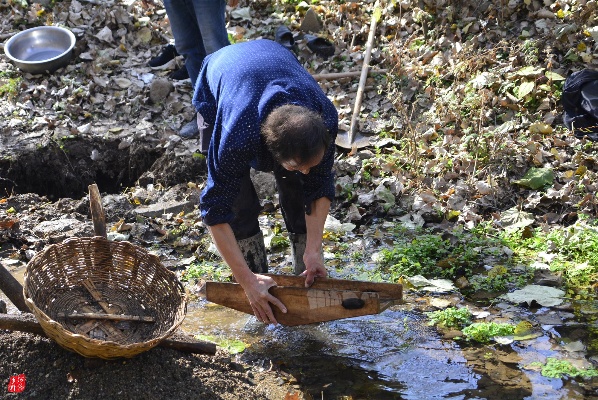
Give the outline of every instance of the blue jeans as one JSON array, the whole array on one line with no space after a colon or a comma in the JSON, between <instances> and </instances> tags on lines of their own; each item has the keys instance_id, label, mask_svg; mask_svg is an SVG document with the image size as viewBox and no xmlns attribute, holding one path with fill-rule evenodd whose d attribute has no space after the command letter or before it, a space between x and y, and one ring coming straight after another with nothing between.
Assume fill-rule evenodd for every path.
<instances>
[{"instance_id":1,"label":"blue jeans","mask_svg":"<svg viewBox=\"0 0 598 400\"><path fill-rule=\"evenodd\" d=\"M185 63L193 88L206 55L216 51L230 44L225 23L225 16L226 0L164 0L164 6L169 19L172 33L174 37L177 52L185 57Z\"/></svg>"}]
</instances>

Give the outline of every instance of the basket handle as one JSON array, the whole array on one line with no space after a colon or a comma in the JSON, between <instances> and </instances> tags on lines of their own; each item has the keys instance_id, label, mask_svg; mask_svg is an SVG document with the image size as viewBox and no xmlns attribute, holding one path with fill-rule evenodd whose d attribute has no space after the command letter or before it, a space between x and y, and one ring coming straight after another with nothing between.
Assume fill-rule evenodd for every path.
<instances>
[{"instance_id":1,"label":"basket handle","mask_svg":"<svg viewBox=\"0 0 598 400\"><path fill-rule=\"evenodd\" d=\"M96 183L95 183L88 186L89 192L90 207L94 228L94 232L96 236L101 236L107 239L107 234L105 218L104 210L102 206L100 193Z\"/></svg>"}]
</instances>

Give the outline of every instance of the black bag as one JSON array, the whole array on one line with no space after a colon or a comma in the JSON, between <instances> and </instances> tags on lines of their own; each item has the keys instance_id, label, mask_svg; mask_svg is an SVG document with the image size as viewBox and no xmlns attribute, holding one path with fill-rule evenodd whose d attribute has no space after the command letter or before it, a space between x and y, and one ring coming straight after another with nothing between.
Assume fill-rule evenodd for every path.
<instances>
[{"instance_id":1,"label":"black bag","mask_svg":"<svg viewBox=\"0 0 598 400\"><path fill-rule=\"evenodd\" d=\"M571 74L565 81L563 93L561 97L561 101L564 110L563 119L565 126L578 138L586 137L588 139L594 141L598 141L598 71L585 69Z\"/></svg>"}]
</instances>

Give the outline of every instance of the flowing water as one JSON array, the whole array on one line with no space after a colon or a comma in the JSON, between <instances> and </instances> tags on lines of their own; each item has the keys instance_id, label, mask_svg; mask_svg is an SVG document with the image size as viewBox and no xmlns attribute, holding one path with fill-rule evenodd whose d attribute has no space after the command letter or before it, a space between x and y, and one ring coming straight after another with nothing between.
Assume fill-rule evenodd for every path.
<instances>
[{"instance_id":1,"label":"flowing water","mask_svg":"<svg viewBox=\"0 0 598 400\"><path fill-rule=\"evenodd\" d=\"M543 334L535 339L515 342L509 345L461 346L456 341L442 338L435 328L428 326L427 317L410 306L410 302L390 308L380 314L295 327L269 326L260 323L253 317L200 299L190 304L182 329L187 334L212 336L220 339L239 340L247 344L247 349L236 357L266 370L272 368L283 371L292 383L296 383L314 399L354 400L359 399L412 399L416 400L441 399L559 400L598 399L598 381L546 378L539 371L526 367L534 361L544 362L549 357L578 360L580 366L598 355L592 344L597 342L598 327L594 324L548 324L554 316L553 310L536 310L536 318L543 322ZM24 267L11 271L22 284ZM0 291L0 299L7 301L9 313L17 311Z\"/></svg>"},{"instance_id":2,"label":"flowing water","mask_svg":"<svg viewBox=\"0 0 598 400\"><path fill-rule=\"evenodd\" d=\"M238 339L248 344L248 348L239 356L243 361L260 365L265 369L275 367L293 376L296 381L316 399L506 399L598 399L598 385L589 390L576 381L543 377L539 371L523 368L532 362L562 355L554 336L567 340L567 333L558 334L554 327L541 337L508 345L468 346L460 347L455 341L441 338L435 328L428 326L426 316L410 310L408 305L396 306L380 314L298 327L265 326L251 316L202 301L191 305L182 329L190 334L207 335L229 339Z\"/></svg>"}]
</instances>

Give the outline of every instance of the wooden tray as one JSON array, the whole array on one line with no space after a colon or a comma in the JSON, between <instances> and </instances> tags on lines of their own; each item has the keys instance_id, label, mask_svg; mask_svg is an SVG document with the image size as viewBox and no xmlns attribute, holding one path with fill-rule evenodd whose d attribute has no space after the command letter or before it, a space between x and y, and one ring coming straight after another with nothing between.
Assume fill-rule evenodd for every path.
<instances>
[{"instance_id":1,"label":"wooden tray","mask_svg":"<svg viewBox=\"0 0 598 400\"><path fill-rule=\"evenodd\" d=\"M279 299L287 308L287 313L282 313L277 307L272 306L273 313L277 321L281 324L289 326L301 325L380 313L392 305L402 302L402 284L380 283L323 278L316 278L311 287L305 288L305 278L298 276L266 274L274 279L278 286L270 288L270 293ZM206 282L206 300L249 314L254 314L242 287L236 283Z\"/></svg>"}]
</instances>

